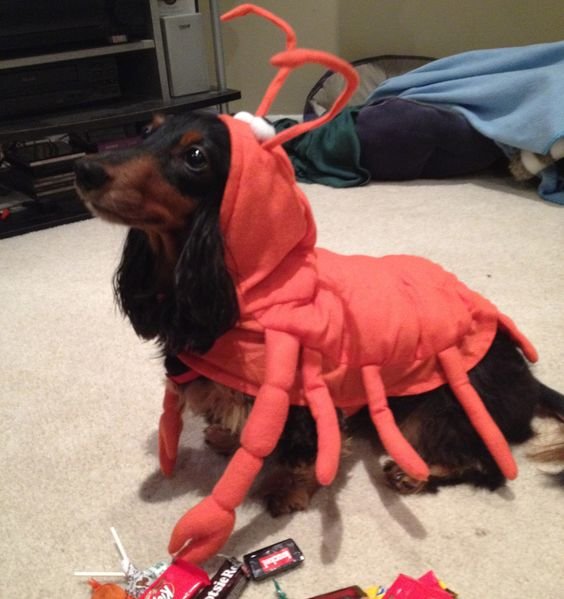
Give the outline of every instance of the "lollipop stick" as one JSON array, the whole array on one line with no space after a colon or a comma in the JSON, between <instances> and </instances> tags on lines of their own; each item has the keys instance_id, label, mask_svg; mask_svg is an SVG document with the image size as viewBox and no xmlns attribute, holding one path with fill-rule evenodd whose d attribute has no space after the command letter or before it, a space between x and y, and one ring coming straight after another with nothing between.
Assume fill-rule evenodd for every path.
<instances>
[{"instance_id":1,"label":"lollipop stick","mask_svg":"<svg viewBox=\"0 0 564 599\"><path fill-rule=\"evenodd\" d=\"M75 576L86 577L103 577L122 578L126 575L122 572L101 572L75 571L74 574Z\"/></svg>"},{"instance_id":2,"label":"lollipop stick","mask_svg":"<svg viewBox=\"0 0 564 599\"><path fill-rule=\"evenodd\" d=\"M129 559L127 555L119 537L114 527L111 527L110 529L115 543L119 552L123 561L129 561Z\"/></svg>"}]
</instances>

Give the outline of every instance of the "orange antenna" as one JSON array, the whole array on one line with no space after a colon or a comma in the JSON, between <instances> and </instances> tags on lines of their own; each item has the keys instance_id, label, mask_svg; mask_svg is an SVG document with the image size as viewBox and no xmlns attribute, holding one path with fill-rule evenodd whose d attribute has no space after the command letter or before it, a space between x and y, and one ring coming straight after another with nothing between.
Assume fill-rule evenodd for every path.
<instances>
[{"instance_id":1,"label":"orange antenna","mask_svg":"<svg viewBox=\"0 0 564 599\"><path fill-rule=\"evenodd\" d=\"M301 123L282 131L262 144L266 150L282 144L302 134L320 126L334 118L345 106L354 93L359 83L359 75L350 63L331 54L321 51L300 48L281 52L272 57L271 64L289 72L294 69L308 63L318 63L333 71L341 74L345 80L345 87L329 110L316 119ZM275 79L268 90L274 97L281 87L274 88Z\"/></svg>"},{"instance_id":2,"label":"orange antenna","mask_svg":"<svg viewBox=\"0 0 564 599\"><path fill-rule=\"evenodd\" d=\"M297 47L297 38L294 29L285 21L276 15L265 9L249 3L238 6L220 17L222 21L228 21L243 16L253 14L260 16L274 24L285 33L286 41L286 50L291 50ZM280 90L291 71L291 68L281 68L277 73L267 89L263 98L256 112L256 116L265 116L268 112L279 90Z\"/></svg>"}]
</instances>

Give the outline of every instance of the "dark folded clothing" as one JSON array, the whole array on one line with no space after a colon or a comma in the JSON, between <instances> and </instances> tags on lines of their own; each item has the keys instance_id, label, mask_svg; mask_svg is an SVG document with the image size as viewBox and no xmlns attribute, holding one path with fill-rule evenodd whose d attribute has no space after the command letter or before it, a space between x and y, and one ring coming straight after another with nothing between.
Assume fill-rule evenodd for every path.
<instances>
[{"instance_id":1,"label":"dark folded clothing","mask_svg":"<svg viewBox=\"0 0 564 599\"><path fill-rule=\"evenodd\" d=\"M361 148L361 165L371 173L371 177L376 180L408 180L420 178L443 178L467 175L488 168L505 155L498 145L475 130L462 115L453 111L399 98L389 98L361 109L356 120L356 128Z\"/></svg>"}]
</instances>

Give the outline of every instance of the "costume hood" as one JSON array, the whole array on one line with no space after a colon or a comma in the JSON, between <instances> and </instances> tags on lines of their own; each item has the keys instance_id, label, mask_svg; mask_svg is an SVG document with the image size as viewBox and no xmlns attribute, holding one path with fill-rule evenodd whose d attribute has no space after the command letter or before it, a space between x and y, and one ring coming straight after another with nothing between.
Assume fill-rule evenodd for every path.
<instances>
[{"instance_id":1,"label":"costume hood","mask_svg":"<svg viewBox=\"0 0 564 599\"><path fill-rule=\"evenodd\" d=\"M292 166L284 150L279 147L265 149L247 122L228 116L221 116L222 120L229 128L231 145L231 164L220 213L220 224L226 250L226 264L236 288L242 317L280 302L307 300L311 298L315 284L315 269L312 256L316 240L316 230L308 201L296 184Z\"/></svg>"}]
</instances>

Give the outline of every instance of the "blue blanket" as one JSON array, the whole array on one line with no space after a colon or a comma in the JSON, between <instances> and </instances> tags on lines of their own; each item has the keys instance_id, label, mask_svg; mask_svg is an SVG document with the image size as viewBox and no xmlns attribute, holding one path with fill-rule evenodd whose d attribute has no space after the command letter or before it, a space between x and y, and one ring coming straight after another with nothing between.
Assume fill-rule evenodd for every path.
<instances>
[{"instance_id":1,"label":"blue blanket","mask_svg":"<svg viewBox=\"0 0 564 599\"><path fill-rule=\"evenodd\" d=\"M405 74L387 80L377 87L365 104L373 104L387 97L394 96L432 105L438 105L462 113L476 130L501 145L509 155L518 148L541 154L548 154L553 143L564 136L564 41L520 47L472 51L437 60ZM564 181L553 172L548 173L551 184L545 180L539 191L548 199L564 204Z\"/></svg>"}]
</instances>

